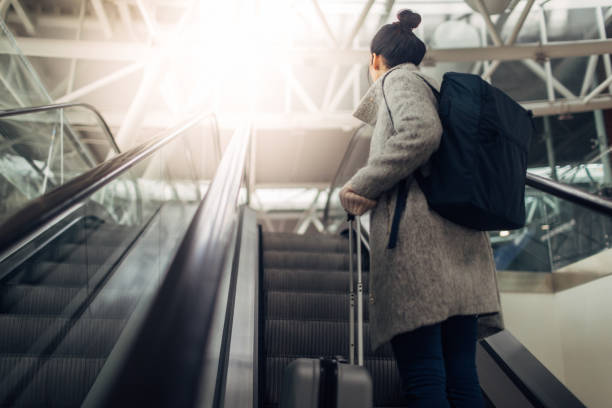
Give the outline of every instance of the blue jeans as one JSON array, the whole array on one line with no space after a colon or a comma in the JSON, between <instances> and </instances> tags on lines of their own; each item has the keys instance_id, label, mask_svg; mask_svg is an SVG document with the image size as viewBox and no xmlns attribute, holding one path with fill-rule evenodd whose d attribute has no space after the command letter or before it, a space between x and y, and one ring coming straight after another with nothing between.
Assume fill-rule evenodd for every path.
<instances>
[{"instance_id":1,"label":"blue jeans","mask_svg":"<svg viewBox=\"0 0 612 408\"><path fill-rule=\"evenodd\" d=\"M475 360L477 337L477 317L473 316L455 316L437 324L421 327L413 331L397 335L391 341L392 346L402 381L402 391L410 402L410 407L446 408L484 408L484 402L477 375Z\"/></svg>"}]
</instances>

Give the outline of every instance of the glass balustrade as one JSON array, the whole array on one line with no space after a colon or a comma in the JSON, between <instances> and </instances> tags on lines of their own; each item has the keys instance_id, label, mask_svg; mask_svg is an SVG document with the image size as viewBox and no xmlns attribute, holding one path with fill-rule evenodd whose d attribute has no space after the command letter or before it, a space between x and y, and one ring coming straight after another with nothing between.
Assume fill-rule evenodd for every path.
<instances>
[{"instance_id":1,"label":"glass balustrade","mask_svg":"<svg viewBox=\"0 0 612 408\"><path fill-rule=\"evenodd\" d=\"M208 138L203 127L187 130L81 202L51 228L25 247L0 263L0 330L3 334L0 349L0 405L17 406L77 406L81 404L111 355L117 357L123 350L115 344L123 337L124 328L143 317L138 313L155 293L200 201L205 195L209 183L200 170L207 156L200 156L192 147L199 139Z\"/></svg>"}]
</instances>

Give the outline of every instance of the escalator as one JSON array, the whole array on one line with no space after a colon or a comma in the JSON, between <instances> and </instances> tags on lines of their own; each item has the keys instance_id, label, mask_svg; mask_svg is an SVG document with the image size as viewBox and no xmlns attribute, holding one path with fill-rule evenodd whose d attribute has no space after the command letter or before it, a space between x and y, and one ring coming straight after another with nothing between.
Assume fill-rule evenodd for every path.
<instances>
[{"instance_id":1,"label":"escalator","mask_svg":"<svg viewBox=\"0 0 612 408\"><path fill-rule=\"evenodd\" d=\"M195 175L175 177L168 159L190 157L185 139L207 115L199 115L135 148L113 157L23 204L0 227L0 406L144 406L277 407L284 366L297 357L348 356L348 231L338 222L334 233L301 235L258 231L257 214L249 206L248 172L250 133L248 125L238 127L226 149L210 184L202 191ZM488 406L578 407L585 406L507 331L481 341L478 352L479 375ZM368 306L365 302L365 364L373 378L375 407L403 407L399 377L389 344L373 352L369 345ZM529 177L530 187L608 218L612 215L612 206L608 201L537 177ZM357 240L362 246L366 297L368 292L368 234Z\"/></svg>"},{"instance_id":2,"label":"escalator","mask_svg":"<svg viewBox=\"0 0 612 408\"><path fill-rule=\"evenodd\" d=\"M339 236L331 237L327 234L302 235L283 233L262 233L263 268L261 314L263 335L260 361L266 376L260 381L260 406L267 408L278 407L284 368L296 358L317 358L323 356L343 356L345 360L349 354L349 304L348 285L349 279L348 238ZM487 407L585 407L582 403L506 330L479 342L477 350L477 366ZM364 365L372 376L374 407L409 407L409 402L402 397L400 380L390 344L385 344L375 351L371 350L369 340L368 303L364 301ZM364 299L368 298L368 247L362 247L364 271Z\"/></svg>"},{"instance_id":3,"label":"escalator","mask_svg":"<svg viewBox=\"0 0 612 408\"><path fill-rule=\"evenodd\" d=\"M120 296L118 301L108 304L96 296L107 281L129 240L134 238L134 230L99 218L91 217L79 220L5 277L0 285L0 330L3 334L0 363L0 376L3 380L1 399L5 404L18 406L39 405L46 399L75 407L83 400L111 350L134 307L134 299L128 296ZM89 246L95 247L96 251L86 251Z\"/></svg>"},{"instance_id":4,"label":"escalator","mask_svg":"<svg viewBox=\"0 0 612 408\"><path fill-rule=\"evenodd\" d=\"M324 234L302 235L282 233L264 233L262 241L263 249L263 288L264 344L261 359L266 371L263 407L276 407L279 400L283 369L297 357L317 358L323 356L343 356L347 358L349 354L349 297L347 293L349 273L348 239L340 236L332 237ZM368 302L364 300L364 364L372 376L374 389L374 407L405 406L400 394L400 381L390 345L386 344L377 351L372 351L369 343ZM364 299L368 299L368 254L364 250L363 261Z\"/></svg>"},{"instance_id":5,"label":"escalator","mask_svg":"<svg viewBox=\"0 0 612 408\"><path fill-rule=\"evenodd\" d=\"M0 392L0 406L80 406L91 393L93 384L102 383L117 359L110 356L121 351L119 345L127 339L144 313L137 311L151 301L202 197L205 186L194 182L198 176L188 162L180 175L169 159L176 155L188 156L189 139L202 138L203 125L211 115L201 114L155 136L144 144L63 179L62 183L27 200L23 199L3 215L4 222L0 226ZM70 156L62 156L62 169L71 167ZM27 155L32 151L12 151ZM48 176L60 180L56 172Z\"/></svg>"}]
</instances>

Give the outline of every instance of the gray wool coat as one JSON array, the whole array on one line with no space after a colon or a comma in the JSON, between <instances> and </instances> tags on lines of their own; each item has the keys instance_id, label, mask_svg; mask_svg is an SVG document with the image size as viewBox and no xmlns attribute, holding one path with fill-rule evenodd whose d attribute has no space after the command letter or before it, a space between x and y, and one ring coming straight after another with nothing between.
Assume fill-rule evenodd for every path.
<instances>
[{"instance_id":1,"label":"gray wool coat","mask_svg":"<svg viewBox=\"0 0 612 408\"><path fill-rule=\"evenodd\" d=\"M427 161L440 144L442 128L437 111L437 100L414 64L407 63L396 66L384 74L384 89L387 105L383 97L382 78L378 79L369 89L354 113L355 117L374 126L368 161L347 183L358 194L378 201L371 213L370 230L371 264L370 269L370 312L371 342L374 350L399 333L411 331L422 326L441 322L454 315L479 315L479 336L491 334L503 328L494 260L488 234L460 226L446 219L429 209L425 196L416 181L410 184L406 207L399 225L397 246L389 250L387 246L397 194L397 182L411 175L420 166L427 175ZM437 88L436 82L427 77L428 82Z\"/></svg>"}]
</instances>

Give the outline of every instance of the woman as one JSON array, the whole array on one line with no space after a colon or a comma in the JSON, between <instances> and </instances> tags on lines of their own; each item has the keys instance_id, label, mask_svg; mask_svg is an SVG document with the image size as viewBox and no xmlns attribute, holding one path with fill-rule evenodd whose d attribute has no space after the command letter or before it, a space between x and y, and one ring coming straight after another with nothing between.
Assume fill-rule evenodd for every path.
<instances>
[{"instance_id":1,"label":"woman","mask_svg":"<svg viewBox=\"0 0 612 408\"><path fill-rule=\"evenodd\" d=\"M437 101L427 82L437 88L434 81L416 72L426 52L425 45L411 32L421 22L421 16L408 10L398 13L398 21L383 26L372 40L371 49L370 75L374 82L353 115L374 127L367 165L359 170L341 190L340 197L343 207L353 214L360 215L371 209L370 238L371 254L370 317L372 348L377 348L387 342L391 343L403 383L403 391L415 407L484 407L483 398L479 386L475 363L476 338L501 330L500 305L493 256L487 233L465 228L443 218L428 208L427 201L417 182L410 182L412 173L419 168L427 175L427 161L440 144L442 128L437 112ZM387 248L399 182L408 178L408 200L400 221L396 248Z\"/></svg>"}]
</instances>

